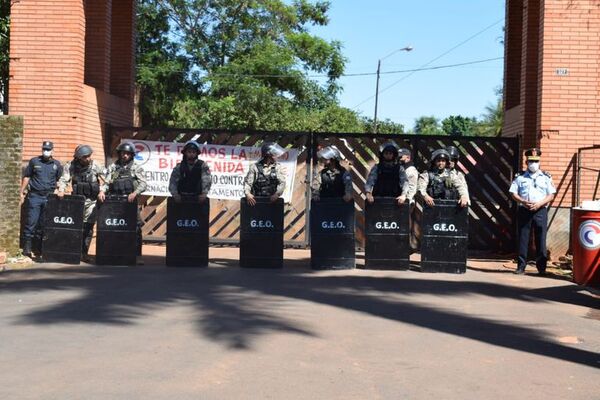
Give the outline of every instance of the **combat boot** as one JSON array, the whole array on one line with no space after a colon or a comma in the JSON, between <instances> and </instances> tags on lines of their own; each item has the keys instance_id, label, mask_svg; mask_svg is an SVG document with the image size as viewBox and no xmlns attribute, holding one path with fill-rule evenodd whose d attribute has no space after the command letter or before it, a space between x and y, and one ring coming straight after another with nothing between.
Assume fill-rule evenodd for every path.
<instances>
[{"instance_id":1,"label":"combat boot","mask_svg":"<svg viewBox=\"0 0 600 400\"><path fill-rule=\"evenodd\" d=\"M30 238L28 238L24 240L23 251L23 255L27 257L32 257L32 239Z\"/></svg>"}]
</instances>

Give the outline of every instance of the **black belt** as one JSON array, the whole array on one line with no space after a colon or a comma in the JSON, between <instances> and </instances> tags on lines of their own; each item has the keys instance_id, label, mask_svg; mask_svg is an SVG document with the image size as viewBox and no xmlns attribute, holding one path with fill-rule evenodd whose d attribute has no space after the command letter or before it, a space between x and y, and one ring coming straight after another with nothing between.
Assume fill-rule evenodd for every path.
<instances>
[{"instance_id":1,"label":"black belt","mask_svg":"<svg viewBox=\"0 0 600 400\"><path fill-rule=\"evenodd\" d=\"M45 191L41 190L30 190L30 193L37 194L37 195L46 196L54 192L54 190L49 190Z\"/></svg>"}]
</instances>

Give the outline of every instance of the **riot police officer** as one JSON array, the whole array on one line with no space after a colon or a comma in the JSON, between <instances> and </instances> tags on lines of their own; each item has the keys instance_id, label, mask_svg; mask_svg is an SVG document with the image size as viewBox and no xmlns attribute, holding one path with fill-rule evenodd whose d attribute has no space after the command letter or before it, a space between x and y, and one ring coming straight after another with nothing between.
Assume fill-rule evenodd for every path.
<instances>
[{"instance_id":1,"label":"riot police officer","mask_svg":"<svg viewBox=\"0 0 600 400\"><path fill-rule=\"evenodd\" d=\"M432 154L430 170L422 172L419 176L418 185L418 191L427 205L433 206L436 199L453 200L458 200L460 207L466 207L468 204L468 196L466 188L455 175L451 174L447 167L450 159L449 153L444 149L437 149Z\"/></svg>"},{"instance_id":2,"label":"riot police officer","mask_svg":"<svg viewBox=\"0 0 600 400\"><path fill-rule=\"evenodd\" d=\"M93 149L88 145L78 145L74 152L73 160L66 164L58 185L58 197L63 198L66 187L70 184L72 188L72 194L77 195L82 195L85 199L84 206L82 256L82 260L86 262L90 261L88 254L89 247L93 236L93 231L96 220L96 203L100 192L100 188L104 183L103 167L92 159Z\"/></svg>"},{"instance_id":3,"label":"riot police officer","mask_svg":"<svg viewBox=\"0 0 600 400\"><path fill-rule=\"evenodd\" d=\"M129 142L123 142L116 147L118 159L107 168L104 185L101 186L98 198L101 202L104 202L106 194L121 196L127 196L127 201L131 203L137 201L137 197L146 190L147 184L143 168L135 161L135 148L133 144ZM137 223L137 236L138 254L141 254L142 238L141 228L142 224L141 217L138 208Z\"/></svg>"},{"instance_id":4,"label":"riot police officer","mask_svg":"<svg viewBox=\"0 0 600 400\"><path fill-rule=\"evenodd\" d=\"M366 200L370 203L374 203L374 196L389 197L395 197L399 205L404 203L407 198L409 187L407 176L405 170L398 159L399 155L399 149L397 145L391 141L381 146L379 157L379 163L373 166L367 178L365 185Z\"/></svg>"},{"instance_id":5,"label":"riot police officer","mask_svg":"<svg viewBox=\"0 0 600 400\"><path fill-rule=\"evenodd\" d=\"M545 275L547 261L546 235L547 231L548 206L554 198L556 191L550 174L540 169L540 157L542 153L539 148L532 148L525 151L527 162L527 170L516 175L509 189L512 197L518 204L517 222L519 243L518 248L518 258L516 274L521 274L525 272L531 227L533 225L535 233L536 259L536 265L539 275Z\"/></svg>"},{"instance_id":6,"label":"riot police officer","mask_svg":"<svg viewBox=\"0 0 600 400\"><path fill-rule=\"evenodd\" d=\"M414 201L414 197L417 191L417 186L419 173L412 161L412 154L410 150L406 148L401 148L398 153L399 155L399 161L405 171L407 178L408 184L408 188L406 196L407 200L412 203Z\"/></svg>"},{"instance_id":7,"label":"riot police officer","mask_svg":"<svg viewBox=\"0 0 600 400\"><path fill-rule=\"evenodd\" d=\"M256 204L255 196L269 197L271 202L275 202L284 193L286 177L281 164L276 161L276 158L284 154L285 150L277 144L272 142L266 142L261 147L261 158L255 164L251 165L244 181L244 193L246 197L248 205L253 206Z\"/></svg>"},{"instance_id":8,"label":"riot police officer","mask_svg":"<svg viewBox=\"0 0 600 400\"><path fill-rule=\"evenodd\" d=\"M182 150L183 158L172 171L169 183L169 190L175 201L177 202L181 201L181 196L193 196L197 198L199 203L205 203L212 183L210 170L208 166L203 160L199 159L200 147L196 141L190 140L184 146Z\"/></svg>"},{"instance_id":9,"label":"riot police officer","mask_svg":"<svg viewBox=\"0 0 600 400\"><path fill-rule=\"evenodd\" d=\"M466 178L464 173L455 168L460 157L460 153L458 149L454 146L447 146L446 149L450 157L448 164L448 168L451 174L456 176L465 188L467 192L467 200L470 205L470 200L468 190L468 186L466 182Z\"/></svg>"},{"instance_id":10,"label":"riot police officer","mask_svg":"<svg viewBox=\"0 0 600 400\"><path fill-rule=\"evenodd\" d=\"M25 169L22 180L20 189L21 203L27 194L27 216L23 236L24 241L23 246L23 254L28 257L32 257L32 240L35 233L40 231L43 223L44 210L47 203L47 199L48 195L55 192L59 178L62 175L63 169L59 161L52 158L53 143L49 141L44 141L42 145L42 155L32 158Z\"/></svg>"},{"instance_id":11,"label":"riot police officer","mask_svg":"<svg viewBox=\"0 0 600 400\"><path fill-rule=\"evenodd\" d=\"M318 201L321 197L326 198L342 198L347 202L352 201L352 178L350 174L345 168L340 165L342 158L341 152L334 146L327 146L316 153L318 158L323 164L323 168L314 175L312 185L312 195L313 199Z\"/></svg>"}]
</instances>

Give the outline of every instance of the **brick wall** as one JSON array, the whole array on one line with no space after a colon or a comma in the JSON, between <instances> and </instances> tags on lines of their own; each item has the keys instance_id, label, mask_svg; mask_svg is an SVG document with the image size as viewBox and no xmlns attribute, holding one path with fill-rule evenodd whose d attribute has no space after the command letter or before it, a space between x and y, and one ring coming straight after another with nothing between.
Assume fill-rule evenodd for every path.
<instances>
[{"instance_id":1,"label":"brick wall","mask_svg":"<svg viewBox=\"0 0 600 400\"><path fill-rule=\"evenodd\" d=\"M134 28L133 0L121 0L113 2L109 0L29 0L14 3L11 9L11 38L10 95L9 114L24 116L24 135L23 162L39 153L39 143L44 140L55 141L55 157L63 162L71 159L75 146L82 143L89 143L95 148L95 159L104 160L104 139L103 128L107 122L116 125L132 125L132 112ZM121 65L112 73L112 45L117 39L121 49L129 49L130 56L127 63ZM117 23L113 22L113 5L117 5L118 14ZM110 77L127 76L127 79L115 78L120 84L114 85ZM121 14L121 9L132 9L129 13ZM112 37L112 30L118 32L118 39ZM114 86L119 98L110 92Z\"/></svg>"},{"instance_id":2,"label":"brick wall","mask_svg":"<svg viewBox=\"0 0 600 400\"><path fill-rule=\"evenodd\" d=\"M9 104L9 114L24 116L24 134L23 159L26 160L38 154L41 141L49 139L55 142L57 158L64 160L72 153L73 143L79 141L80 122L79 118L80 100L83 92L85 33L85 23L82 1L74 0L48 1L33 0L16 2L11 7L10 67Z\"/></svg>"},{"instance_id":3,"label":"brick wall","mask_svg":"<svg viewBox=\"0 0 600 400\"><path fill-rule=\"evenodd\" d=\"M111 20L112 16L111 11L112 0L84 0L85 30L85 83L100 90L108 92L110 88L111 38L112 28Z\"/></svg>"},{"instance_id":4,"label":"brick wall","mask_svg":"<svg viewBox=\"0 0 600 400\"><path fill-rule=\"evenodd\" d=\"M21 160L22 155L21 152L23 140L23 119L20 117L14 117L0 116L0 147L6 151L0 151L0 222L0 252L6 252L10 255L16 255L19 250L20 212L20 200Z\"/></svg>"},{"instance_id":5,"label":"brick wall","mask_svg":"<svg viewBox=\"0 0 600 400\"><path fill-rule=\"evenodd\" d=\"M574 168L576 164L577 148L600 143L600 53L600 5L597 0L580 0L573 2L562 0L546 0L544 4L543 17L543 38L541 46L543 57L540 73L540 82L539 131L541 136L540 143L544 153L544 168L551 172L561 192L553 206L569 207L573 204L574 196L573 190L575 182ZM592 174L584 176L581 187L581 198L590 200L596 182ZM589 165L600 166L599 154L590 153L586 160Z\"/></svg>"},{"instance_id":6,"label":"brick wall","mask_svg":"<svg viewBox=\"0 0 600 400\"><path fill-rule=\"evenodd\" d=\"M569 208L574 205L576 179L577 149L600 143L596 138L600 131L600 5L597 0L507 0L505 78L506 108L503 131L506 136L522 135L522 148L538 146L543 150L542 168L552 174L558 192L552 207L549 224L548 247L554 255L564 254L569 249ZM580 188L582 201L592 199L596 185L597 173L583 172ZM597 168L600 164L600 151L587 153L584 160L587 167ZM516 72L520 69L520 97L518 106L515 103ZM520 52L521 63L514 62ZM523 22L519 27L518 18Z\"/></svg>"}]
</instances>

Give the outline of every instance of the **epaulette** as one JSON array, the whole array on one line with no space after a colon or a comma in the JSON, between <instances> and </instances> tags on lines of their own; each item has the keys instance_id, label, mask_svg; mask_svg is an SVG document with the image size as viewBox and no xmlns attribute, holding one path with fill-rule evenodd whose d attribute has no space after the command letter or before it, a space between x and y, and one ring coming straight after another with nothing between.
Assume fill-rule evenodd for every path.
<instances>
[{"instance_id":1,"label":"epaulette","mask_svg":"<svg viewBox=\"0 0 600 400\"><path fill-rule=\"evenodd\" d=\"M526 171L522 170L523 171L520 171L515 174L515 178L523 175Z\"/></svg>"},{"instance_id":2,"label":"epaulette","mask_svg":"<svg viewBox=\"0 0 600 400\"><path fill-rule=\"evenodd\" d=\"M546 177L552 178L552 176L549 172L542 170L541 169L542 174L548 176Z\"/></svg>"}]
</instances>

